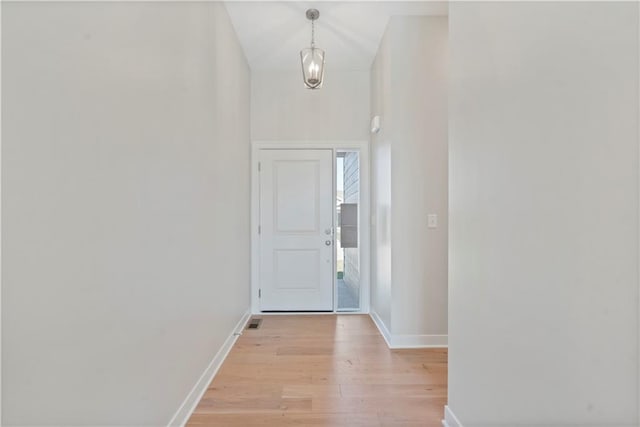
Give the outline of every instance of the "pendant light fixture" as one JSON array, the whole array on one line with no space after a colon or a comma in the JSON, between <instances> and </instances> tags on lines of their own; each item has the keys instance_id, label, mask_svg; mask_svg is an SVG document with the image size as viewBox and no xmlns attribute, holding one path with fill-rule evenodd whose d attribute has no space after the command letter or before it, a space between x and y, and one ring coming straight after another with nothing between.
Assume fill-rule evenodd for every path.
<instances>
[{"instance_id":1,"label":"pendant light fixture","mask_svg":"<svg viewBox=\"0 0 640 427\"><path fill-rule=\"evenodd\" d=\"M308 9L306 12L307 19L311 20L311 47L302 49L300 52L302 67L304 84L309 89L318 89L322 87L324 70L325 51L315 47L315 20L319 19L320 12L316 9Z\"/></svg>"}]
</instances>

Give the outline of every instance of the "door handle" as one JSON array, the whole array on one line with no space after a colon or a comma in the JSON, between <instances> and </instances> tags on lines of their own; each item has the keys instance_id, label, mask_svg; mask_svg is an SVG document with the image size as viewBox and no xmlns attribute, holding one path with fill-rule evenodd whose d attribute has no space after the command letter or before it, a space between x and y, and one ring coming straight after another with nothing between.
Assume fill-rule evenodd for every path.
<instances>
[{"instance_id":1,"label":"door handle","mask_svg":"<svg viewBox=\"0 0 640 427\"><path fill-rule=\"evenodd\" d=\"M332 240L326 240L325 243L326 246L330 246L332 242L330 241Z\"/></svg>"}]
</instances>

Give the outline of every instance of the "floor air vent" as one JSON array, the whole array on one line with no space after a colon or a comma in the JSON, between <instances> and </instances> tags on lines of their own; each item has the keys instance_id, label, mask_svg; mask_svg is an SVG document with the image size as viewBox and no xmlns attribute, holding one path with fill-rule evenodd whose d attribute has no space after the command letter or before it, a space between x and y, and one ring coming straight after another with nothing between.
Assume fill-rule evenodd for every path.
<instances>
[{"instance_id":1,"label":"floor air vent","mask_svg":"<svg viewBox=\"0 0 640 427\"><path fill-rule=\"evenodd\" d=\"M247 329L258 329L260 326L262 321L263 320L258 318L254 318L252 319L251 319L247 327Z\"/></svg>"}]
</instances>

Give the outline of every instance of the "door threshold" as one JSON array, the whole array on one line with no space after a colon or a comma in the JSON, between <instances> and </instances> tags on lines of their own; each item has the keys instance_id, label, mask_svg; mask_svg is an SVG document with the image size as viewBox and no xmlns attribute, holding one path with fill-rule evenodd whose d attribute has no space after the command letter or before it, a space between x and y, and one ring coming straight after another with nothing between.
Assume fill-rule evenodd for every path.
<instances>
[{"instance_id":1,"label":"door threshold","mask_svg":"<svg viewBox=\"0 0 640 427\"><path fill-rule=\"evenodd\" d=\"M302 310L298 311L286 310L265 310L261 312L264 313L271 313L275 314L280 313L286 314L297 313L312 313L310 314L319 313L332 313L335 311L331 310Z\"/></svg>"},{"instance_id":2,"label":"door threshold","mask_svg":"<svg viewBox=\"0 0 640 427\"><path fill-rule=\"evenodd\" d=\"M259 311L261 312L253 313L253 315L264 315L268 316L273 315L273 316L282 315L337 315L335 314L344 315L367 315L370 313L363 311Z\"/></svg>"}]
</instances>

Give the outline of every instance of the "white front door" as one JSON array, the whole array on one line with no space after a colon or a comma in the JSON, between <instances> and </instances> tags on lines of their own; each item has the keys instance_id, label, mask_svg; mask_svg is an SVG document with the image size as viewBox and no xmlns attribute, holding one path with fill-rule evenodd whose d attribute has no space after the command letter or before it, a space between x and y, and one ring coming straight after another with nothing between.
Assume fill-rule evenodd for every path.
<instances>
[{"instance_id":1,"label":"white front door","mask_svg":"<svg viewBox=\"0 0 640 427\"><path fill-rule=\"evenodd\" d=\"M334 210L333 193L333 157L332 150L260 150L260 295L260 311L333 311L333 214Z\"/></svg>"}]
</instances>

